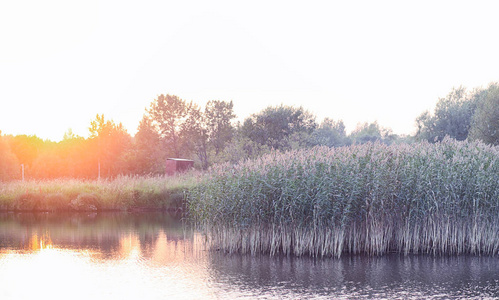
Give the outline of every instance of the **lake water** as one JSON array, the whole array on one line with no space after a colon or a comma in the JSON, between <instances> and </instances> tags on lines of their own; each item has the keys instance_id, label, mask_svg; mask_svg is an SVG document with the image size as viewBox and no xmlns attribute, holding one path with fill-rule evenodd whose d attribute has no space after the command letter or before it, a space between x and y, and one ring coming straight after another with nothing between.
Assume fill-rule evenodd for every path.
<instances>
[{"instance_id":1,"label":"lake water","mask_svg":"<svg viewBox=\"0 0 499 300\"><path fill-rule=\"evenodd\" d=\"M499 299L499 257L456 256L446 257L389 255L381 257L345 256L340 258L316 259L305 257L230 255L205 250L201 233L188 229L178 218L161 213L28 214L0 213L0 299L242 299Z\"/></svg>"}]
</instances>

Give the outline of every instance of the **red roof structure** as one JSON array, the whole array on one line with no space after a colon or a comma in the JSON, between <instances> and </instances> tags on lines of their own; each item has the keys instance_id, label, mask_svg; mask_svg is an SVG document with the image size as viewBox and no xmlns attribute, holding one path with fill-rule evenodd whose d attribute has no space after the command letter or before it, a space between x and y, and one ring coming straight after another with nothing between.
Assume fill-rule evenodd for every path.
<instances>
[{"instance_id":1,"label":"red roof structure","mask_svg":"<svg viewBox=\"0 0 499 300\"><path fill-rule=\"evenodd\" d=\"M186 171L189 169L193 168L194 162L193 160L177 158L167 158L166 163L165 174L168 175L173 175L176 173L178 173Z\"/></svg>"}]
</instances>

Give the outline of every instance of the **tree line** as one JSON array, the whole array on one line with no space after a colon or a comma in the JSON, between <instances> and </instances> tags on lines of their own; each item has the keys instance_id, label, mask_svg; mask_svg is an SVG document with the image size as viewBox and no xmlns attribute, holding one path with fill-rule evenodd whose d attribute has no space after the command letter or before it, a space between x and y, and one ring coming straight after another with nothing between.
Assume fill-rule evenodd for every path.
<instances>
[{"instance_id":1,"label":"tree line","mask_svg":"<svg viewBox=\"0 0 499 300\"><path fill-rule=\"evenodd\" d=\"M424 112L416 119L417 133L413 136L400 136L393 133L391 129L382 127L377 122L360 124L348 135L342 120L325 119L319 123L314 115L302 107L281 106L270 106L248 117L242 122L235 122L236 117L232 101L211 100L202 108L192 102L186 101L174 95L160 95L151 102L139 124L137 133L132 137L120 123L105 119L104 115L98 115L90 122L88 139L75 135L69 130L59 143L25 135L0 135L0 181L21 179L21 165L27 179L76 178L90 179L115 177L122 174L131 175L164 174L165 159L171 157L194 159L196 168L205 169L214 164L226 162L233 163L267 153L274 149L282 151L324 145L330 147L338 147L369 142L396 143L409 143L421 140L437 143L448 136L457 140L478 139L493 145L499 145L499 83L492 83L487 88L468 91L463 87L455 88L444 98L439 99L433 113Z\"/></svg>"}]
</instances>

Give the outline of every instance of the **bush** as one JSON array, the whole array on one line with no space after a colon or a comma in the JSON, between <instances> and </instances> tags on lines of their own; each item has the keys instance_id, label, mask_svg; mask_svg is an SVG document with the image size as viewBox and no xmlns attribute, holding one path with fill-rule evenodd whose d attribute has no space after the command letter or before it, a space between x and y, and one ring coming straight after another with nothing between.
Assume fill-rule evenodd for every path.
<instances>
[{"instance_id":1,"label":"bush","mask_svg":"<svg viewBox=\"0 0 499 300\"><path fill-rule=\"evenodd\" d=\"M61 211L68 210L70 202L68 197L67 197L62 193L59 192L55 193L51 193L45 196L45 198L43 202L43 206L44 210L55 211Z\"/></svg>"}]
</instances>

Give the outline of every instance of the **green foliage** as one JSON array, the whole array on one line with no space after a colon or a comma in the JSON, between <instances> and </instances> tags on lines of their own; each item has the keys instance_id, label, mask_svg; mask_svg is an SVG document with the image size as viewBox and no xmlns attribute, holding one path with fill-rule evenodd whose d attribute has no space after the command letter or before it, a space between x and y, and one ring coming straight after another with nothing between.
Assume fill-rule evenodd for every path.
<instances>
[{"instance_id":1,"label":"green foliage","mask_svg":"<svg viewBox=\"0 0 499 300\"><path fill-rule=\"evenodd\" d=\"M166 95L161 95L153 101L144 118L151 121L140 128L138 135L151 136L152 140L159 138L161 145L163 155L159 155L152 147L157 147L157 143L144 144L137 141L137 150L141 149L141 153L148 154L156 160L160 157L164 161L164 157L194 158L195 155L203 169L207 169L211 161L222 152L225 146L232 138L234 130L231 121L235 116L233 112L233 103L215 100L209 101L206 106L204 112L196 105L191 102L186 102L176 96ZM140 153L136 153L139 158L143 158ZM157 133L158 137L152 136Z\"/></svg>"},{"instance_id":2,"label":"green foliage","mask_svg":"<svg viewBox=\"0 0 499 300\"><path fill-rule=\"evenodd\" d=\"M312 132L311 136L311 140L310 144L313 146L321 145L331 147L338 147L348 145L350 144L350 140L347 137L343 121L335 121L331 119L327 118Z\"/></svg>"},{"instance_id":3,"label":"green foliage","mask_svg":"<svg viewBox=\"0 0 499 300\"><path fill-rule=\"evenodd\" d=\"M460 141L464 140L468 137L477 103L477 94L467 93L464 87L455 88L444 98L440 98L436 106L433 114L426 112L420 115L416 121L418 128L417 135L419 139L423 139L432 142L442 141L447 136Z\"/></svg>"},{"instance_id":4,"label":"green foliage","mask_svg":"<svg viewBox=\"0 0 499 300\"><path fill-rule=\"evenodd\" d=\"M192 106L187 119L182 128L183 134L183 139L185 140L185 144L189 150L189 152L193 152L196 154L200 161L203 169L207 169L208 165L208 130L206 126L206 120L205 116L198 107L197 105L192 105Z\"/></svg>"},{"instance_id":5,"label":"green foliage","mask_svg":"<svg viewBox=\"0 0 499 300\"><path fill-rule=\"evenodd\" d=\"M473 124L471 132L471 138L482 140L483 142L495 145L499 145L499 83L493 83L489 85L488 89L484 90L479 93L479 99L477 108L473 120Z\"/></svg>"},{"instance_id":6,"label":"green foliage","mask_svg":"<svg viewBox=\"0 0 499 300\"><path fill-rule=\"evenodd\" d=\"M219 155L215 156L215 163L223 163L227 162L233 164L249 159L254 159L270 152L270 147L263 145L252 140L246 137L239 133L237 133L233 138L231 143L227 145L224 149Z\"/></svg>"},{"instance_id":7,"label":"green foliage","mask_svg":"<svg viewBox=\"0 0 499 300\"><path fill-rule=\"evenodd\" d=\"M174 157L181 157L185 150L187 150L184 143L185 124L188 119L189 114L192 108L192 102L187 102L174 95L165 95L162 94L152 102L147 113L153 124L158 130L165 142L165 146L167 151L167 156Z\"/></svg>"},{"instance_id":8,"label":"green foliage","mask_svg":"<svg viewBox=\"0 0 499 300\"><path fill-rule=\"evenodd\" d=\"M394 251L408 253L466 253L499 254L499 239L496 233L499 229L499 149L476 142L459 142L446 138L442 143L430 144L426 142L417 144L387 145L379 143L369 143L338 148L318 147L281 153L274 151L262 157L232 165L220 165L212 169L204 182L192 190L189 196L190 213L207 232L209 240L215 248L231 252L306 254L314 256L339 256L342 252L380 254Z\"/></svg>"},{"instance_id":9,"label":"green foliage","mask_svg":"<svg viewBox=\"0 0 499 300\"><path fill-rule=\"evenodd\" d=\"M228 162L234 163L255 158L274 150L286 151L316 146L339 147L370 142L381 142L385 144L402 143L411 143L415 140L426 140L432 143L441 141L447 136L459 140L470 138L497 145L499 133L498 83L493 83L486 89L479 89L469 93L462 87L453 89L446 97L439 100L433 113L425 112L417 118L418 131L416 137L394 135L390 129L381 127L377 122L360 124L348 136L343 122L326 118L321 124L317 124L315 116L301 107L284 106L268 107L244 120L243 124L234 125L233 101L209 100L204 109L173 95L161 95L154 99L139 125L137 133L133 139L120 124L116 124L111 120L105 120L104 115L98 115L91 121L89 129L90 137L86 139L73 134L71 130L65 133L63 141L58 143L42 140L35 136L0 136L0 181L20 179L20 164L24 165L25 179L84 178L110 178L127 174L164 174L166 157L176 157L194 159L196 168L205 170L214 164Z\"/></svg>"},{"instance_id":10,"label":"green foliage","mask_svg":"<svg viewBox=\"0 0 499 300\"><path fill-rule=\"evenodd\" d=\"M247 118L244 122L240 130L245 137L262 145L265 145L273 149L286 150L291 148L291 140L292 136L302 133L311 134L317 126L314 115L305 110L301 107L298 108L282 105L277 107L268 107L262 111Z\"/></svg>"},{"instance_id":11,"label":"green foliage","mask_svg":"<svg viewBox=\"0 0 499 300\"><path fill-rule=\"evenodd\" d=\"M160 135L155 128L151 120L148 116L144 115L138 127L138 131L135 136L133 142L133 147L126 154L125 160L127 162L129 173L142 175L151 174L164 174L164 166L166 158L163 149Z\"/></svg>"},{"instance_id":12,"label":"green foliage","mask_svg":"<svg viewBox=\"0 0 499 300\"><path fill-rule=\"evenodd\" d=\"M390 129L382 128L377 122L371 123L366 123L358 125L354 131L350 134L349 138L355 143L361 144L369 142L382 142L388 144L392 143L397 137L392 133Z\"/></svg>"},{"instance_id":13,"label":"green foliage","mask_svg":"<svg viewBox=\"0 0 499 300\"><path fill-rule=\"evenodd\" d=\"M223 150L228 142L231 141L234 133L234 128L231 122L236 116L233 111L233 101L228 102L217 100L211 100L206 104L205 111L206 125L209 142L217 155Z\"/></svg>"}]
</instances>

